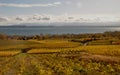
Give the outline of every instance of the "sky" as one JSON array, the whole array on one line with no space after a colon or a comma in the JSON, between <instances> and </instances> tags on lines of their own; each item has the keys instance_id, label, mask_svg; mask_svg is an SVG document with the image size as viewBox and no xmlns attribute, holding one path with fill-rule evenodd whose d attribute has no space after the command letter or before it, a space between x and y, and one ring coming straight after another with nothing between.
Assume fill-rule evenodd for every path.
<instances>
[{"instance_id":1,"label":"sky","mask_svg":"<svg viewBox=\"0 0 120 75\"><path fill-rule=\"evenodd\" d=\"M65 22L119 22L120 20L120 0L0 0L0 25L7 24L11 24L28 23L42 23Z\"/></svg>"}]
</instances>

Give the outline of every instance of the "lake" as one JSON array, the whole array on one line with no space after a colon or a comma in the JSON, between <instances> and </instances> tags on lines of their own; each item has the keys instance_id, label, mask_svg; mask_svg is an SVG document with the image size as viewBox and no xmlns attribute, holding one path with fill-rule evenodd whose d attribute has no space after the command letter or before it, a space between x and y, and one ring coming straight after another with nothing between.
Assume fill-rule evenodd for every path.
<instances>
[{"instance_id":1,"label":"lake","mask_svg":"<svg viewBox=\"0 0 120 75\"><path fill-rule=\"evenodd\" d=\"M65 34L69 33L70 34L74 33L74 34L89 33L101 33L107 31L120 31L120 27L119 26L113 27L115 26L109 27L111 26L42 26L44 27L40 26L27 26L25 27L0 27L0 33L2 33L10 35L26 35L27 36L32 35L47 34Z\"/></svg>"}]
</instances>

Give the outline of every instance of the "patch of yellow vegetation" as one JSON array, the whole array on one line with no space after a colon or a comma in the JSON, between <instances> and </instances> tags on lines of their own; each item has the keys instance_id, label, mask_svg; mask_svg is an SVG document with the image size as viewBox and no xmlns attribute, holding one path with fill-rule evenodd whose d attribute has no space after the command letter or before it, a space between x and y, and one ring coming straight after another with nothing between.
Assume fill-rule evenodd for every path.
<instances>
[{"instance_id":1,"label":"patch of yellow vegetation","mask_svg":"<svg viewBox=\"0 0 120 75\"><path fill-rule=\"evenodd\" d=\"M51 53L60 52L62 50L58 49L46 49L42 48L44 49L33 49L27 52L28 53Z\"/></svg>"},{"instance_id":2,"label":"patch of yellow vegetation","mask_svg":"<svg viewBox=\"0 0 120 75\"><path fill-rule=\"evenodd\" d=\"M45 48L62 48L75 47L80 45L80 43L72 42L67 41L69 40L39 40L41 41L35 40L30 40L31 42L35 42L40 43L40 46L38 47Z\"/></svg>"},{"instance_id":3,"label":"patch of yellow vegetation","mask_svg":"<svg viewBox=\"0 0 120 75\"><path fill-rule=\"evenodd\" d=\"M21 52L22 51L0 51L0 56L12 56L17 54Z\"/></svg>"},{"instance_id":4,"label":"patch of yellow vegetation","mask_svg":"<svg viewBox=\"0 0 120 75\"><path fill-rule=\"evenodd\" d=\"M77 51L82 50L89 52L93 54L97 54L108 55L113 55L120 56L120 46L118 45L97 45L93 46L80 46L73 49L74 50L79 50Z\"/></svg>"}]
</instances>

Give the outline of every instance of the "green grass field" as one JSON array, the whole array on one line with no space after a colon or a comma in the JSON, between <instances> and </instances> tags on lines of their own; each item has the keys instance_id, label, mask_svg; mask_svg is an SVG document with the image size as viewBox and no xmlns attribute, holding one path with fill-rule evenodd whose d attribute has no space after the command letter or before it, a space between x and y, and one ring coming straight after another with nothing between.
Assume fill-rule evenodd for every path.
<instances>
[{"instance_id":1,"label":"green grass field","mask_svg":"<svg viewBox=\"0 0 120 75\"><path fill-rule=\"evenodd\" d=\"M61 40L55 39L57 40L52 40L48 39L48 40L7 40L0 40L0 75L119 75L120 73L120 45L111 44L110 41L106 40L104 40L90 41L86 46L81 44L80 42L73 42L66 39L67 40Z\"/></svg>"}]
</instances>

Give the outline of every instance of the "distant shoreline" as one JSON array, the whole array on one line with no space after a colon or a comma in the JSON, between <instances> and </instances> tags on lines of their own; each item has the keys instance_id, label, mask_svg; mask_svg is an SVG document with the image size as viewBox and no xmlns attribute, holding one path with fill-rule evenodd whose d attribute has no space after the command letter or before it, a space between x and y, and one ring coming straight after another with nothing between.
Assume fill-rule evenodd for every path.
<instances>
[{"instance_id":1,"label":"distant shoreline","mask_svg":"<svg viewBox=\"0 0 120 75\"><path fill-rule=\"evenodd\" d=\"M0 26L0 28L25 28L25 27L29 28L33 28L34 27L34 28L38 27L42 28L55 27L120 27L120 25L112 26L108 25L110 26L92 26L94 25L88 26L73 26L75 25L67 26L51 26L53 25L49 26L36 26L38 25L34 26L20 25L19 26L17 25L12 25L10 26Z\"/></svg>"}]
</instances>

